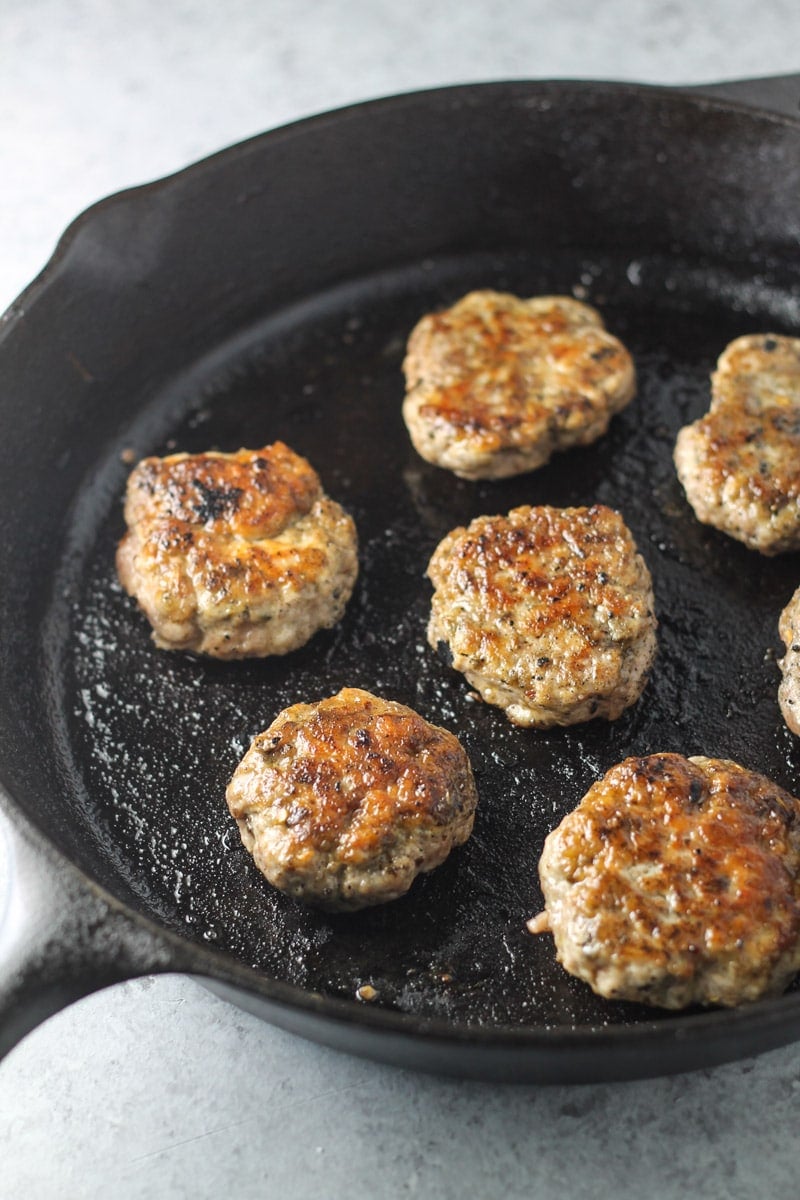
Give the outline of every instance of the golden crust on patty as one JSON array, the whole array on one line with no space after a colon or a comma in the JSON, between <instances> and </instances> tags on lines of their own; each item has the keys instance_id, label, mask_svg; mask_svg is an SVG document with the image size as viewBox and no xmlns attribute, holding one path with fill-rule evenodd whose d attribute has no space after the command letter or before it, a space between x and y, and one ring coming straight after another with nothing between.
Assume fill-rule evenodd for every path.
<instances>
[{"instance_id":1,"label":"golden crust on patty","mask_svg":"<svg viewBox=\"0 0 800 1200\"><path fill-rule=\"evenodd\" d=\"M732 342L722 354L712 378L712 401L708 414L680 431L675 448L675 464L688 499L701 523L709 524L767 556L800 549L800 339L770 334L744 336Z\"/></svg>"},{"instance_id":2,"label":"golden crust on patty","mask_svg":"<svg viewBox=\"0 0 800 1200\"><path fill-rule=\"evenodd\" d=\"M504 708L512 723L542 727L572 724L600 716L613 720L640 696L656 651L654 603L650 574L619 514L601 504L588 508L518 507L505 516L481 517L445 537L434 553L427 572L435 587L427 637L434 649L444 642L454 669L461 671L487 702Z\"/></svg>"},{"instance_id":3,"label":"golden crust on patty","mask_svg":"<svg viewBox=\"0 0 800 1200\"><path fill-rule=\"evenodd\" d=\"M672 1009L694 1004L735 1005L782 992L800 966L800 802L768 779L727 760L664 753L622 761L591 787L579 805L546 839L539 869L547 917L530 923L534 933L549 925L561 964L604 997L637 1001Z\"/></svg>"},{"instance_id":4,"label":"golden crust on patty","mask_svg":"<svg viewBox=\"0 0 800 1200\"><path fill-rule=\"evenodd\" d=\"M466 841L472 829L477 794L467 754L454 735L429 723L408 707L380 699L361 689L345 688L333 697L314 704L296 704L283 711L266 731L256 737L226 789L228 806L259 869L273 885L302 900L330 910L350 910L395 899L407 891L417 874L436 868L454 847Z\"/></svg>"},{"instance_id":5,"label":"golden crust on patty","mask_svg":"<svg viewBox=\"0 0 800 1200\"><path fill-rule=\"evenodd\" d=\"M558 450L591 443L606 432L612 415L627 405L635 394L635 374L631 357L621 342L606 331L595 309L565 296L546 296L527 299L484 289L469 293L449 309L423 317L410 334L404 366L407 389L403 413L414 447L423 458L468 479L501 478L540 467Z\"/></svg>"},{"instance_id":6,"label":"golden crust on patty","mask_svg":"<svg viewBox=\"0 0 800 1200\"><path fill-rule=\"evenodd\" d=\"M127 485L125 515L128 531L117 549L117 570L124 588L134 596L152 624L155 644L164 649L181 649L223 658L284 654L304 644L318 629L332 627L341 617L357 576L357 539L353 521L340 506L323 494L318 476L307 461L279 442L258 450L145 458L133 471Z\"/></svg>"}]
</instances>

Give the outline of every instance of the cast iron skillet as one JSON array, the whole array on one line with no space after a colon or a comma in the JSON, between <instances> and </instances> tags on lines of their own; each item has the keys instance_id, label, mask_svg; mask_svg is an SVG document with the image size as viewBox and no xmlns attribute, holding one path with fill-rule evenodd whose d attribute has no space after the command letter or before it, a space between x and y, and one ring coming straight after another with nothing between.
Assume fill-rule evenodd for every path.
<instances>
[{"instance_id":1,"label":"cast iron skillet","mask_svg":"<svg viewBox=\"0 0 800 1200\"><path fill-rule=\"evenodd\" d=\"M535 864L545 835L603 771L627 754L669 750L731 757L800 789L800 750L781 722L776 702L777 614L800 580L797 557L767 561L695 522L670 465L675 431L707 407L709 371L726 341L747 331L800 329L800 80L728 86L728 93L784 109L784 115L746 107L725 96L595 83L499 83L402 96L319 117L241 144L164 181L107 199L74 222L47 268L7 314L0 336L0 614L0 767L11 873L1 941L3 1047L69 1000L132 974L183 970L276 1024L350 1051L411 1067L500 1080L584 1081L656 1074L723 1062L799 1036L798 994L737 1011L672 1014L601 1001L557 966L550 938L527 936L523 922L540 907ZM156 652L142 617L114 581L113 550L122 529L123 454L258 446L280 437L309 457L360 528L361 579L342 624L284 660L221 664ZM426 647L427 557L444 532L476 515L526 503L576 504L597 500L622 510L655 576L661 654L642 701L619 720L541 734L513 728ZM472 841L398 903L348 918L318 915L272 891L252 867L224 806L224 785L248 742L286 703L329 695L345 684L367 687L457 731L471 754L482 799ZM595 303L636 354L639 396L602 442L513 481L469 485L421 462L411 449L400 419L403 342L418 315L480 285L529 293L570 291ZM354 998L363 982L379 993L372 1005Z\"/></svg>"}]
</instances>

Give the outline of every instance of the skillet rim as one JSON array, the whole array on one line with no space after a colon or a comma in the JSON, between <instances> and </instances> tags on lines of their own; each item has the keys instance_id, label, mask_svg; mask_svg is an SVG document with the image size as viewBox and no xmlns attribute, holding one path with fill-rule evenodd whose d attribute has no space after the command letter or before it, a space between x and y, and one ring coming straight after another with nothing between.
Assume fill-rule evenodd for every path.
<instances>
[{"instance_id":1,"label":"skillet rim","mask_svg":"<svg viewBox=\"0 0 800 1200\"><path fill-rule=\"evenodd\" d=\"M631 1024L593 1025L487 1025L421 1016L312 991L274 978L242 963L233 954L183 938L115 896L69 859L15 803L4 786L0 785L0 819L5 815L21 842L33 843L38 866L49 876L65 876L68 886L76 884L88 902L98 899L113 916L123 918L124 924L117 931L122 952L143 933L152 943L151 960L121 975L120 979L155 973L182 973L195 977L210 990L225 992L234 1003L240 1003L226 991L235 988L267 1003L279 1026L293 1030L295 1015L340 1031L361 1030L398 1035L409 1043L438 1044L452 1049L465 1046L481 1055L508 1049L526 1054L519 1078L533 1083L539 1073L525 1070L527 1060L541 1053L571 1056L580 1051L602 1056L615 1050L664 1052L682 1042L682 1052L674 1067L652 1071L636 1068L604 1075L605 1080L653 1076L707 1067L711 1062L685 1063L685 1050L703 1040L709 1029L727 1034L722 1052L711 1057L719 1063L736 1058L735 1039L758 1031L769 1038L764 1050L794 1040L786 1015L793 1017L792 1026L800 1037L800 993L791 993L736 1008L677 1013ZM108 945L100 950L96 966L109 965ZM602 1078L594 1071L577 1073L581 1082ZM539 1082L557 1082L561 1077L550 1069ZM87 994L117 980L97 979L96 986L86 988ZM12 845L12 862L25 868L24 855L17 858ZM13 864L8 885L15 886ZM464 1069L464 1077L483 1077ZM330 1043L340 1048L340 1037ZM358 1047L348 1046L349 1051L359 1053Z\"/></svg>"},{"instance_id":2,"label":"skillet rim","mask_svg":"<svg viewBox=\"0 0 800 1200\"><path fill-rule=\"evenodd\" d=\"M272 143L304 131L355 117L363 113L447 96L455 99L516 88L587 88L599 94L628 93L682 97L700 108L711 108L740 113L800 128L800 102L797 116L738 99L713 94L713 88L734 85L746 86L765 81L757 79L694 85L673 85L574 78L529 79L511 78L461 83L415 90L411 89L359 101L308 115L250 136L219 149L165 175L108 193L82 210L70 221L59 236L51 254L41 269L0 315L0 345L19 319L23 319L67 254L77 234L98 214L118 203L132 199L145 199L156 192L252 150L258 145ZM766 82L795 78L781 75L767 78Z\"/></svg>"}]
</instances>

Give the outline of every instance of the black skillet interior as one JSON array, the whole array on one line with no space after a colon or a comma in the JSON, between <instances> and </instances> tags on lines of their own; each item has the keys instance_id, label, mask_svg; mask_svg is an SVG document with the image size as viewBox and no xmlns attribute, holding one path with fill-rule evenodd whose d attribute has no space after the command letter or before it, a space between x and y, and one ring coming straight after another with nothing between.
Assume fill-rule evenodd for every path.
<instances>
[{"instance_id":1,"label":"black skillet interior","mask_svg":"<svg viewBox=\"0 0 800 1200\"><path fill-rule=\"evenodd\" d=\"M707 379L716 351L739 332L776 326L774 315L736 313L675 263L668 265L676 289L664 289L664 266L609 259L538 263L518 255L453 259L348 286L254 331L247 344L180 385L191 406L155 444L134 426L128 436L135 453L257 446L280 437L318 464L327 489L354 514L361 540L361 580L342 624L286 659L234 664L209 663L156 651L145 622L115 582L112 558L123 525L115 496L77 578L68 635L63 707L77 793L141 902L172 927L222 946L256 968L314 991L352 996L360 983L372 983L384 1004L416 1013L498 1024L628 1021L640 1015L631 1006L603 1004L555 965L551 940L527 935L524 921L541 907L535 868L543 839L598 775L624 756L665 749L735 758L797 789L797 753L776 709L776 615L796 583L796 562L761 560L696 524L687 508L670 459L677 429L707 406ZM427 648L425 634L430 588L423 574L434 545L455 525L523 503L586 504L598 500L623 512L653 572L660 628L660 656L644 697L618 721L544 733L513 728L500 712L473 700L468 686ZM471 755L482 799L473 837L443 868L418 882L407 899L358 915L333 918L310 911L266 886L243 849L224 803L225 784L249 742L286 704L330 695L349 684L404 702L459 734ZM400 421L403 339L418 316L479 284L528 293L577 290L597 304L636 356L639 396L599 445L555 459L545 470L503 483L465 484L417 459ZM111 469L122 489L125 467L114 461Z\"/></svg>"},{"instance_id":2,"label":"black skillet interior","mask_svg":"<svg viewBox=\"0 0 800 1200\"><path fill-rule=\"evenodd\" d=\"M659 1019L654 1011L601 1001L556 965L551 939L527 935L524 921L540 907L536 868L543 839L603 771L627 755L666 750L731 757L800 790L800 751L781 721L776 700L779 611L800 580L797 557L764 560L693 520L670 458L676 431L707 408L709 371L728 340L750 331L797 332L800 301L797 240L797 130L792 124L664 92L588 85L502 85L411 99L310 124L247 149L89 217L31 307L34 348L56 324L58 377L54 403L47 395L45 369L30 371L39 424L18 403L7 471L23 452L35 455L45 497L14 476L38 524L31 563L5 600L7 622L17 593L46 633L32 650L22 631L6 643L4 666L29 682L4 709L12 793L65 851L119 896L183 936L228 952L260 973L327 996L352 997L360 984L373 984L379 1006L464 1027L614 1025ZM342 623L285 659L223 664L156 651L143 618L115 582L113 562L126 472L122 455L261 446L280 437L309 458L358 524L361 552L360 580ZM548 732L521 731L471 696L469 688L426 644L427 558L453 526L524 503L587 504L596 500L622 511L654 576L661 651L642 700L617 721ZM397 903L349 916L320 915L274 892L253 868L224 805L225 784L251 738L288 703L328 696L349 684L407 703L460 736L471 757L482 800L471 841ZM476 287L575 295L596 305L636 357L639 395L597 445L560 456L540 471L501 483L465 483L421 461L411 448L400 417L404 339L419 316ZM236 244L206 216L224 193L239 225ZM22 519L3 542L5 555L19 554L26 534ZM287 263L258 261L278 235ZM34 449L44 411L55 426ZM286 195L271 181L282 154ZM305 178L301 203L288 189ZM348 196L356 211L342 227Z\"/></svg>"}]
</instances>

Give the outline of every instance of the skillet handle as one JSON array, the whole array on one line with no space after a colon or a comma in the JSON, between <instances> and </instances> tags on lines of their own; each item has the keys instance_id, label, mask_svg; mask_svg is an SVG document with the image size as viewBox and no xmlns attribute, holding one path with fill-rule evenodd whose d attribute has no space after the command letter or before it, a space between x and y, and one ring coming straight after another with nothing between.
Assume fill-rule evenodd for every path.
<instances>
[{"instance_id":1,"label":"skillet handle","mask_svg":"<svg viewBox=\"0 0 800 1200\"><path fill-rule=\"evenodd\" d=\"M683 88L681 90L715 99L734 101L782 115L800 118L800 74L794 74L741 80L726 81Z\"/></svg>"},{"instance_id":2,"label":"skillet handle","mask_svg":"<svg viewBox=\"0 0 800 1200\"><path fill-rule=\"evenodd\" d=\"M18 812L0 788L0 1059L36 1025L72 1002L106 986L139 975L187 970L198 965L192 948L141 919L135 917L57 852Z\"/></svg>"}]
</instances>

